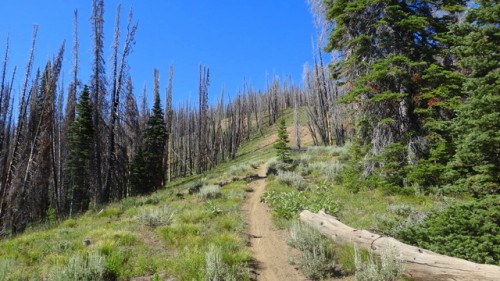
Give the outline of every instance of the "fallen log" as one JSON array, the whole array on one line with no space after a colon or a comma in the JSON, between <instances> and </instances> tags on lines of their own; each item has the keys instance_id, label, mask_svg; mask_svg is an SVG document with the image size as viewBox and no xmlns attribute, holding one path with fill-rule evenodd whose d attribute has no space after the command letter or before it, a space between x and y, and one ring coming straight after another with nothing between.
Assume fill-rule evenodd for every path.
<instances>
[{"instance_id":1,"label":"fallen log","mask_svg":"<svg viewBox=\"0 0 500 281\"><path fill-rule=\"evenodd\" d=\"M340 245L353 244L359 248L370 250L376 255L380 256L383 251L389 250L397 253L401 253L401 258L405 265L405 276L415 281L425 281L429 280L442 281L449 280L457 281L461 280L466 281L478 280L485 281L500 281L500 266L473 263L463 259L451 257L435 253L431 251L405 244L391 237L381 236L365 230L357 229L352 228L340 222L335 217L328 215L323 210L315 214L305 210L300 215L300 220L318 230L324 235L332 239Z\"/></svg>"}]
</instances>

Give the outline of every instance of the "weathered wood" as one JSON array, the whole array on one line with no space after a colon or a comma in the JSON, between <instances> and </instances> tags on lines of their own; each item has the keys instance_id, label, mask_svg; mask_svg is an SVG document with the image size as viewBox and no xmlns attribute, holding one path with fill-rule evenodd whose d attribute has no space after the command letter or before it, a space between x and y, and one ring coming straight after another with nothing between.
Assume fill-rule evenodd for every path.
<instances>
[{"instance_id":1,"label":"weathered wood","mask_svg":"<svg viewBox=\"0 0 500 281\"><path fill-rule=\"evenodd\" d=\"M405 265L405 275L415 281L424 280L433 280L437 281L451 280L455 281L462 280L467 281L476 280L480 280L484 281L489 280L500 280L500 267L492 265L479 264L464 260L439 254L423 249L405 244L393 238L378 235L365 230L355 229L348 226L322 211L315 214L305 210L300 215L300 220L305 223L317 229L324 235L332 239L339 244L353 244L360 248L371 250L374 254L379 255L388 248L393 248L396 252L401 253L401 257Z\"/></svg>"}]
</instances>

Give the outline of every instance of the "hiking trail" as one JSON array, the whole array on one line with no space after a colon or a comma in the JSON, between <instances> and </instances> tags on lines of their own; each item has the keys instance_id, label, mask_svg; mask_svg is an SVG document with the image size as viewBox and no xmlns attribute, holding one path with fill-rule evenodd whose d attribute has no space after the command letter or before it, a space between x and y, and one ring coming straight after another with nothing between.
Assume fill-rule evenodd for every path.
<instances>
[{"instance_id":1,"label":"hiking trail","mask_svg":"<svg viewBox=\"0 0 500 281\"><path fill-rule=\"evenodd\" d=\"M300 281L308 279L301 273L297 270L296 266L290 264L289 259L294 258L298 255L299 251L285 244L286 236L286 231L278 228L274 226L271 217L270 208L267 204L260 202L260 198L265 191L266 181L266 164L259 167L258 174L259 178L248 184L253 188L253 192L250 193L243 207L247 217L247 232L250 238L250 248L253 254L256 264L256 281Z\"/></svg>"}]
</instances>

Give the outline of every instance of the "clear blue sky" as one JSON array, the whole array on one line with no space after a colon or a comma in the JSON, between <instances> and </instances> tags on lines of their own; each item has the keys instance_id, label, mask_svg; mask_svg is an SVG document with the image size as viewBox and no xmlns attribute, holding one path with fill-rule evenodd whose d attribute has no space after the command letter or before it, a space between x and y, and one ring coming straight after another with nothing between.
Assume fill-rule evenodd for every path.
<instances>
[{"instance_id":1,"label":"clear blue sky","mask_svg":"<svg viewBox=\"0 0 500 281\"><path fill-rule=\"evenodd\" d=\"M307 3L303 0L248 0L244 1L230 0L148 0L106 0L105 5L105 34L106 58L110 58L116 7L122 3L122 24L126 23L129 8L133 8L135 20L139 26L133 53L129 56L130 72L138 95L145 84L151 93L153 68L160 69L162 92L167 84L169 64L174 64L175 69L174 84L174 102L197 101L198 69L200 64L208 66L211 72L210 100L216 101L223 86L228 94L233 95L242 88L243 77L257 89L262 89L274 74L284 77L289 74L295 82L301 83L302 68L312 57L311 39L316 33ZM42 67L47 60L55 55L62 41L66 39L64 70L65 81L69 81L70 77L73 30L73 10L78 8L79 14L81 73L80 78L84 83L88 81L91 67L89 61L91 57L91 28L89 20L92 0L0 0L0 49L2 61L6 39L9 35L11 48L9 70L16 64L19 70L15 87L19 90L29 52L33 24L38 24L39 28L35 67Z\"/></svg>"}]
</instances>

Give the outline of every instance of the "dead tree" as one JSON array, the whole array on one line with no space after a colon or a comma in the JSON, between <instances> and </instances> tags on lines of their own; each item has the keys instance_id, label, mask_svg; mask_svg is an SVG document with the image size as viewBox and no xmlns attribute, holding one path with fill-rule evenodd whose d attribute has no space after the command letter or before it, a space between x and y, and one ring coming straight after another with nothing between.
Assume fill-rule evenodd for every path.
<instances>
[{"instance_id":1,"label":"dead tree","mask_svg":"<svg viewBox=\"0 0 500 281\"><path fill-rule=\"evenodd\" d=\"M109 198L109 194L107 194L103 184L103 159L104 155L103 146L103 133L105 130L103 115L106 92L105 61L103 56L104 48L104 0L93 0L91 22L93 30L92 34L93 38L93 60L90 90L92 97L93 121L95 130L94 139L93 159L94 165L92 165L94 178L93 195L93 200L94 206L108 202Z\"/></svg>"},{"instance_id":2,"label":"dead tree","mask_svg":"<svg viewBox=\"0 0 500 281\"><path fill-rule=\"evenodd\" d=\"M172 100L173 82L174 66L172 65L170 66L168 86L166 91L165 114L166 137L165 160L164 166L166 169L167 178L167 182L170 182L172 177L171 161L170 156L172 148L171 138L172 132L172 121L173 115Z\"/></svg>"},{"instance_id":3,"label":"dead tree","mask_svg":"<svg viewBox=\"0 0 500 281\"><path fill-rule=\"evenodd\" d=\"M13 185L13 181L19 165L19 161L26 131L26 127L28 110L28 105L30 101L31 91L28 91L28 86L31 74L34 57L35 46L38 28L36 24L33 29L32 44L29 59L27 64L24 82L21 91L21 98L19 102L19 108L18 119L11 147L9 148L10 153L8 156L8 163L6 167L5 179L2 191L4 195L0 200L0 228L9 231L15 231L12 218L14 209L10 206L14 200L17 191Z\"/></svg>"},{"instance_id":4,"label":"dead tree","mask_svg":"<svg viewBox=\"0 0 500 281\"><path fill-rule=\"evenodd\" d=\"M198 146L197 169L197 173L201 173L207 169L207 157L208 153L207 149L208 127L208 99L209 73L209 69L200 65L199 84L199 104L198 125L197 138Z\"/></svg>"}]
</instances>

